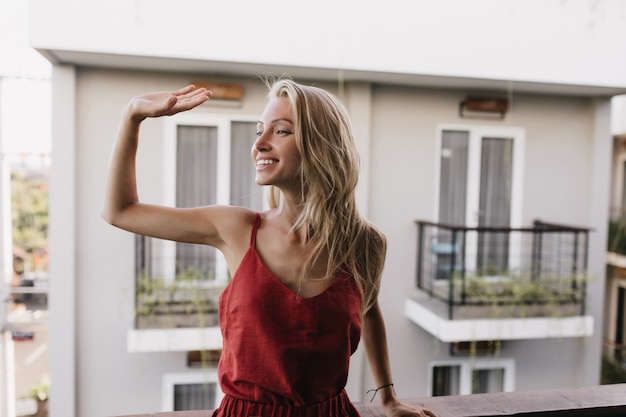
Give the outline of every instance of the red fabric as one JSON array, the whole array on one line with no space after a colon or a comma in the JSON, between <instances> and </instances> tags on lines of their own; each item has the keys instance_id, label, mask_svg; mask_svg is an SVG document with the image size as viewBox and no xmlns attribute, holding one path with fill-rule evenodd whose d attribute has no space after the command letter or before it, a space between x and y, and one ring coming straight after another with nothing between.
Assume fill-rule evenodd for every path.
<instances>
[{"instance_id":1,"label":"red fabric","mask_svg":"<svg viewBox=\"0 0 626 417\"><path fill-rule=\"evenodd\" d=\"M360 337L360 295L353 278L345 273L340 273L328 289L315 297L303 298L295 294L267 269L255 249L256 234L261 220L258 213L251 234L250 246L232 280L220 297L219 306L220 325L223 337L223 351L218 370L221 388L227 397L217 411L216 416L273 416L288 417L315 416L359 416L343 390L346 384L350 357L357 347ZM268 404L274 406L271 415L268 411ZM246 407L240 406L241 399Z\"/></svg>"}]
</instances>

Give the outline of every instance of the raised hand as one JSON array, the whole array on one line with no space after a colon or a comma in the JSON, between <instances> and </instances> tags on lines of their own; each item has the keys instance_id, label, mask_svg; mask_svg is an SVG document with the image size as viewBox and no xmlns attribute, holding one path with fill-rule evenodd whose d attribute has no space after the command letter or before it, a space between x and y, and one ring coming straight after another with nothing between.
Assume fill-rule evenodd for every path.
<instances>
[{"instance_id":1,"label":"raised hand","mask_svg":"<svg viewBox=\"0 0 626 417\"><path fill-rule=\"evenodd\" d=\"M209 99L211 92L205 88L200 88L196 89L194 85L189 85L181 89L173 92L167 91L149 93L144 95L138 96L132 99L128 107L129 115L134 121L140 122L149 117L171 116L177 113L189 110L196 107Z\"/></svg>"}]
</instances>

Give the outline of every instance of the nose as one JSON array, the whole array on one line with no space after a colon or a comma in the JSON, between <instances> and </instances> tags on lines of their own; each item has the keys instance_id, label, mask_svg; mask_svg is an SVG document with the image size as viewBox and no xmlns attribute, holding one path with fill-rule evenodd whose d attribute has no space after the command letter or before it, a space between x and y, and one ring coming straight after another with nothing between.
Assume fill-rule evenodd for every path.
<instances>
[{"instance_id":1,"label":"nose","mask_svg":"<svg viewBox=\"0 0 626 417\"><path fill-rule=\"evenodd\" d=\"M257 139L255 141L253 145L253 153L254 151L261 152L265 152L270 150L271 146L268 140L268 136L267 132L261 132L263 133L257 135Z\"/></svg>"}]
</instances>

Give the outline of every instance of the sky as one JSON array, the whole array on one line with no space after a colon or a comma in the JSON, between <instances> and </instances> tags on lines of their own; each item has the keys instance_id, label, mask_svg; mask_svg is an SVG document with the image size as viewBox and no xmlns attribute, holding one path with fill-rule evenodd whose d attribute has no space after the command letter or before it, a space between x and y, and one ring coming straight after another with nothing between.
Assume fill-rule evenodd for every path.
<instances>
[{"instance_id":1,"label":"sky","mask_svg":"<svg viewBox=\"0 0 626 417\"><path fill-rule=\"evenodd\" d=\"M51 64L28 44L27 11L27 0L0 0L0 153L5 154L21 154L25 153L46 154L51 151L51 101L50 86Z\"/></svg>"}]
</instances>

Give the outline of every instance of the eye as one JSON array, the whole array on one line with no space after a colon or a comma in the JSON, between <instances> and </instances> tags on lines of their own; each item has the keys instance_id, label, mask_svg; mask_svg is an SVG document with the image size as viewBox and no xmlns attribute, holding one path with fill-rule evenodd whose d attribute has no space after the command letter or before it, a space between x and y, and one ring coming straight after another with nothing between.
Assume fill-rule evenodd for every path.
<instances>
[{"instance_id":1,"label":"eye","mask_svg":"<svg viewBox=\"0 0 626 417\"><path fill-rule=\"evenodd\" d=\"M293 133L293 132L286 130L277 130L276 133L280 135L289 135Z\"/></svg>"},{"instance_id":2,"label":"eye","mask_svg":"<svg viewBox=\"0 0 626 417\"><path fill-rule=\"evenodd\" d=\"M256 131L256 136L259 137L261 136L263 132L261 131Z\"/></svg>"}]
</instances>

